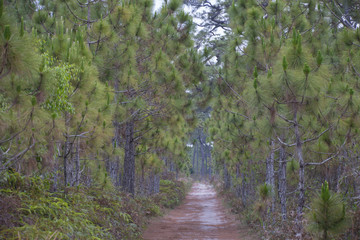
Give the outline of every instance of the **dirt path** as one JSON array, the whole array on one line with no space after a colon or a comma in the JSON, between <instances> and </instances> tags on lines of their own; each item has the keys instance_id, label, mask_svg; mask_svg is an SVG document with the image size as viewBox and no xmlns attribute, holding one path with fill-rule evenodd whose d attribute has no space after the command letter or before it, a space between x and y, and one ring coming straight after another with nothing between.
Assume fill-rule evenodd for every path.
<instances>
[{"instance_id":1,"label":"dirt path","mask_svg":"<svg viewBox=\"0 0 360 240\"><path fill-rule=\"evenodd\" d=\"M145 240L160 240L181 239L204 240L233 240L237 239L246 240L256 240L258 238L250 233L246 228L242 228L238 225L240 221L236 221L233 215L227 213L220 200L219 200L213 187L207 184L199 183L195 183L184 201L184 203L175 209L169 212L169 214L162 218L154 220L148 227L143 236Z\"/></svg>"}]
</instances>

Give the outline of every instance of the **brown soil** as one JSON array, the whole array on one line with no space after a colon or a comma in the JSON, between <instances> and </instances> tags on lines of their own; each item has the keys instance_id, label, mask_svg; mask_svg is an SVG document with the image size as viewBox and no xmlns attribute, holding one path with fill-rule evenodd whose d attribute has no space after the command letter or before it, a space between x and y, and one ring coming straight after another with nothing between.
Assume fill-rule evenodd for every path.
<instances>
[{"instance_id":1,"label":"brown soil","mask_svg":"<svg viewBox=\"0 0 360 240\"><path fill-rule=\"evenodd\" d=\"M239 226L240 221L236 221L234 215L227 213L216 193L212 186L204 183L195 183L184 201L184 203L175 209L169 212L169 214L162 218L152 221L149 225L143 236L145 240L160 240L181 239L204 240L233 240L237 239L248 240L253 240L260 239L255 235L251 234L248 228Z\"/></svg>"}]
</instances>

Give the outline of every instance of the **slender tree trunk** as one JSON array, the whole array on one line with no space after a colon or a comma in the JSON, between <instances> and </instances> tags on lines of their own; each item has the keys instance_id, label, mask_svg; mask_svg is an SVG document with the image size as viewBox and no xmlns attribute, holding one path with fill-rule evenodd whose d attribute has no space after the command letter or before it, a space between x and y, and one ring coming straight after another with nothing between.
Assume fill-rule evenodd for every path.
<instances>
[{"instance_id":1,"label":"slender tree trunk","mask_svg":"<svg viewBox=\"0 0 360 240\"><path fill-rule=\"evenodd\" d=\"M299 228L301 235L303 227L302 224L303 214L303 210L305 202L305 163L303 155L302 143L297 118L297 110L295 110L294 117L295 132L296 144L296 151L298 159L299 165L299 175L298 194L298 198L297 219L297 224Z\"/></svg>"},{"instance_id":2,"label":"slender tree trunk","mask_svg":"<svg viewBox=\"0 0 360 240\"><path fill-rule=\"evenodd\" d=\"M197 148L197 152L196 167L196 175L200 174L199 173L199 152L200 144L202 143L199 143Z\"/></svg>"},{"instance_id":3,"label":"slender tree trunk","mask_svg":"<svg viewBox=\"0 0 360 240\"><path fill-rule=\"evenodd\" d=\"M208 146L208 150L209 162L209 177L211 180L212 174L212 161L211 150L211 146Z\"/></svg>"},{"instance_id":4,"label":"slender tree trunk","mask_svg":"<svg viewBox=\"0 0 360 240\"><path fill-rule=\"evenodd\" d=\"M124 171L122 183L123 190L133 195L135 194L135 152L134 133L134 129L135 125L133 121L130 121L126 123L125 130L125 145L124 150L125 148L124 167Z\"/></svg>"},{"instance_id":5,"label":"slender tree trunk","mask_svg":"<svg viewBox=\"0 0 360 240\"><path fill-rule=\"evenodd\" d=\"M240 179L240 165L239 162L236 166L236 177L237 181L236 190L236 196L239 198L241 195L241 184L238 183L238 179Z\"/></svg>"},{"instance_id":6,"label":"slender tree trunk","mask_svg":"<svg viewBox=\"0 0 360 240\"><path fill-rule=\"evenodd\" d=\"M240 172L242 180L241 187L241 200L243 205L246 206L247 204L247 186L248 184L246 182L246 175L242 172Z\"/></svg>"},{"instance_id":7,"label":"slender tree trunk","mask_svg":"<svg viewBox=\"0 0 360 240\"><path fill-rule=\"evenodd\" d=\"M155 173L154 178L154 185L155 187L154 192L155 194L159 193L160 183L160 178L157 173L156 175Z\"/></svg>"},{"instance_id":8,"label":"slender tree trunk","mask_svg":"<svg viewBox=\"0 0 360 240\"><path fill-rule=\"evenodd\" d=\"M111 177L114 181L115 186L120 187L122 182L122 173L120 165L121 165L120 161L120 158L117 154L115 157L115 161L114 166L115 164L114 176ZM113 121L114 131L113 147L116 148L120 147L121 139L121 127L115 114L115 117ZM118 103L119 93L119 82L118 78L115 79L114 88L115 88L114 103L116 104Z\"/></svg>"},{"instance_id":9,"label":"slender tree trunk","mask_svg":"<svg viewBox=\"0 0 360 240\"><path fill-rule=\"evenodd\" d=\"M120 175L119 170L119 166L118 157L115 158L115 160L112 160L109 155L106 155L104 158L104 159L106 163L106 169L109 175L114 186L118 187L119 185L119 177Z\"/></svg>"},{"instance_id":10,"label":"slender tree trunk","mask_svg":"<svg viewBox=\"0 0 360 240\"><path fill-rule=\"evenodd\" d=\"M140 187L141 195L144 195L145 193L145 166L142 165L141 168L141 182Z\"/></svg>"},{"instance_id":11,"label":"slender tree trunk","mask_svg":"<svg viewBox=\"0 0 360 240\"><path fill-rule=\"evenodd\" d=\"M193 175L195 172L195 162L197 147L197 142L194 143L193 152L194 150L193 155L193 159L192 163Z\"/></svg>"},{"instance_id":12,"label":"slender tree trunk","mask_svg":"<svg viewBox=\"0 0 360 240\"><path fill-rule=\"evenodd\" d=\"M70 181L69 170L69 163L70 151L68 135L69 130L68 123L69 125L68 113L65 112L65 125L67 129L64 143L63 148L63 162L64 180L64 187L67 187Z\"/></svg>"},{"instance_id":13,"label":"slender tree trunk","mask_svg":"<svg viewBox=\"0 0 360 240\"><path fill-rule=\"evenodd\" d=\"M224 188L227 190L230 189L231 184L230 173L229 175L228 171L225 161L224 162L224 186L225 184Z\"/></svg>"},{"instance_id":14,"label":"slender tree trunk","mask_svg":"<svg viewBox=\"0 0 360 240\"><path fill-rule=\"evenodd\" d=\"M271 199L272 197L271 212L275 211L274 210L275 198L274 190L275 192L275 183L274 164L274 160L275 152L274 154L275 145L274 140L271 139L270 142L271 151L270 154L266 160L266 182L271 188Z\"/></svg>"},{"instance_id":15,"label":"slender tree trunk","mask_svg":"<svg viewBox=\"0 0 360 240\"><path fill-rule=\"evenodd\" d=\"M55 162L53 172L54 173L53 176L53 181L52 190L53 192L57 192L58 188L58 170L59 166L58 164L59 160L58 158L60 154L59 153L60 152L55 149L54 151L58 153L56 154L54 154L55 158L54 160Z\"/></svg>"},{"instance_id":16,"label":"slender tree trunk","mask_svg":"<svg viewBox=\"0 0 360 240\"><path fill-rule=\"evenodd\" d=\"M75 186L79 186L80 182L80 140L78 137L76 146L75 163Z\"/></svg>"},{"instance_id":17,"label":"slender tree trunk","mask_svg":"<svg viewBox=\"0 0 360 240\"><path fill-rule=\"evenodd\" d=\"M336 192L340 193L341 191L341 185L342 175L344 171L345 165L348 160L348 155L347 150L343 150L341 155L339 157L339 166L337 170L336 190Z\"/></svg>"},{"instance_id":18,"label":"slender tree trunk","mask_svg":"<svg viewBox=\"0 0 360 240\"><path fill-rule=\"evenodd\" d=\"M147 195L152 195L154 188L154 183L153 179L154 175L152 171L151 174L150 173L147 179Z\"/></svg>"},{"instance_id":19,"label":"slender tree trunk","mask_svg":"<svg viewBox=\"0 0 360 240\"><path fill-rule=\"evenodd\" d=\"M200 141L201 155L201 180L204 176L205 170L205 161L204 157L205 159L204 152L204 143L202 140ZM201 138L201 134L200 137Z\"/></svg>"},{"instance_id":20,"label":"slender tree trunk","mask_svg":"<svg viewBox=\"0 0 360 240\"><path fill-rule=\"evenodd\" d=\"M279 159L279 175L278 173L279 181L279 196L281 208L282 219L285 220L286 220L287 216L286 203L287 200L286 195L287 186L286 177L286 154L285 149L283 145L280 146Z\"/></svg>"},{"instance_id":21,"label":"slender tree trunk","mask_svg":"<svg viewBox=\"0 0 360 240\"><path fill-rule=\"evenodd\" d=\"M64 183L65 187L68 186L69 183L71 183L70 164L70 160L69 162L70 156L69 149L70 149L69 145L69 141L67 137L64 143L63 159L64 173Z\"/></svg>"},{"instance_id":22,"label":"slender tree trunk","mask_svg":"<svg viewBox=\"0 0 360 240\"><path fill-rule=\"evenodd\" d=\"M205 164L204 174L207 179L208 177L208 159L207 155L208 155L207 147L205 144L204 150Z\"/></svg>"}]
</instances>

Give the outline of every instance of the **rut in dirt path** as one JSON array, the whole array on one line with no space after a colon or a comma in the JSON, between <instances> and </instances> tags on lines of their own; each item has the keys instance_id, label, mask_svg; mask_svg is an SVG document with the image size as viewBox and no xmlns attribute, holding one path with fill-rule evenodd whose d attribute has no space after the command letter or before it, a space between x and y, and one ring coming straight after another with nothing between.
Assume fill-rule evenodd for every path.
<instances>
[{"instance_id":1,"label":"rut in dirt path","mask_svg":"<svg viewBox=\"0 0 360 240\"><path fill-rule=\"evenodd\" d=\"M233 240L237 239L246 240L255 240L260 238L253 235L245 228L239 226L239 221L236 221L233 215L227 213L216 193L212 186L204 183L195 183L184 201L184 203L175 209L169 212L169 214L162 218L155 220L151 223L149 225L143 236L145 240L163 240L178 239L207 240Z\"/></svg>"}]
</instances>

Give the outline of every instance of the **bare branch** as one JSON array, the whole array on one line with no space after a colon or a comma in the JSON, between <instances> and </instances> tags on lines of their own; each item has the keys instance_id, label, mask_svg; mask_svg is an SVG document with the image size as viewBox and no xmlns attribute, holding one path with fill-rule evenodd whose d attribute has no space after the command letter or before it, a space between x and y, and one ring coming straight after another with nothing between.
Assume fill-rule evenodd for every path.
<instances>
[{"instance_id":1,"label":"bare branch","mask_svg":"<svg viewBox=\"0 0 360 240\"><path fill-rule=\"evenodd\" d=\"M317 136L313 138L304 140L304 141L301 142L304 143L316 140L318 139L329 130L333 127L330 127L328 128L322 132Z\"/></svg>"},{"instance_id":2,"label":"bare branch","mask_svg":"<svg viewBox=\"0 0 360 240\"><path fill-rule=\"evenodd\" d=\"M290 144L283 142L278 136L277 139L281 144L286 146L291 147L296 145L296 143Z\"/></svg>"},{"instance_id":3,"label":"bare branch","mask_svg":"<svg viewBox=\"0 0 360 240\"><path fill-rule=\"evenodd\" d=\"M317 163L305 163L305 166L312 165L320 165L324 164L329 161L336 157L339 153L336 153L336 154L326 159L321 162Z\"/></svg>"},{"instance_id":4,"label":"bare branch","mask_svg":"<svg viewBox=\"0 0 360 240\"><path fill-rule=\"evenodd\" d=\"M282 114L276 113L277 117L278 116L285 121L292 124L296 124L297 123L292 120L290 120L281 115Z\"/></svg>"}]
</instances>

